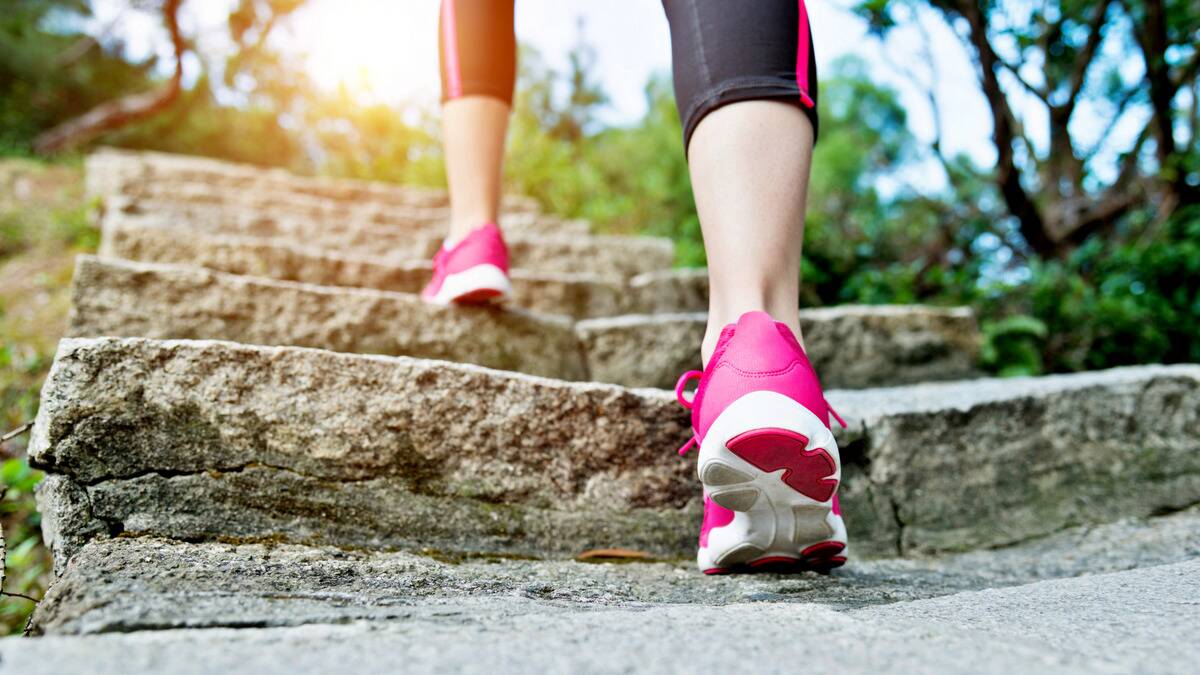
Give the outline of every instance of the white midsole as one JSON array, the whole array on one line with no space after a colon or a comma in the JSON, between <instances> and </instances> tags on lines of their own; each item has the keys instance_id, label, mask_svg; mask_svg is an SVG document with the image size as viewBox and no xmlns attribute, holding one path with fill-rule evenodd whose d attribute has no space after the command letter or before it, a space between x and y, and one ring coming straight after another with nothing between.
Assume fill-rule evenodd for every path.
<instances>
[{"instance_id":1,"label":"white midsole","mask_svg":"<svg viewBox=\"0 0 1200 675\"><path fill-rule=\"evenodd\" d=\"M507 299L512 293L511 283L506 273L494 264L479 264L457 273L450 274L445 278L441 287L437 293L428 299L430 303L447 305L462 297L479 291L490 290L498 292L500 300Z\"/></svg>"}]
</instances>

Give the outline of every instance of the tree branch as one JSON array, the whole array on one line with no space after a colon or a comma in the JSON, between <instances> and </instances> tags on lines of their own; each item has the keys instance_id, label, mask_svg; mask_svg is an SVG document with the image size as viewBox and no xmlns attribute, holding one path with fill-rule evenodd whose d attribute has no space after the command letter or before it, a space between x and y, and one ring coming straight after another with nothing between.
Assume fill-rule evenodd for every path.
<instances>
[{"instance_id":1,"label":"tree branch","mask_svg":"<svg viewBox=\"0 0 1200 675\"><path fill-rule=\"evenodd\" d=\"M32 429L34 423L33 421L29 421L20 426L1 435L0 436L0 443L2 443L13 439Z\"/></svg>"},{"instance_id":2,"label":"tree branch","mask_svg":"<svg viewBox=\"0 0 1200 675\"><path fill-rule=\"evenodd\" d=\"M1112 0L1103 0L1097 6L1089 24L1090 31L1084 46L1076 58L1070 81L1070 92L1069 97L1063 105L1070 111L1074 109L1076 102L1086 80L1086 74L1103 40L1103 34L1102 30Z\"/></svg>"},{"instance_id":3,"label":"tree branch","mask_svg":"<svg viewBox=\"0 0 1200 675\"><path fill-rule=\"evenodd\" d=\"M987 36L987 19L983 8L974 0L951 0L950 9L966 20L969 28L969 40L975 49L980 70L981 85L993 117L993 143L997 151L997 182L1009 211L1018 221L1021 234L1031 249L1040 255L1049 257L1057 255L1058 247L1048 234L1043 218L1037 206L1021 184L1021 173L1015 162L1013 147L1016 136L1014 132L1015 120L997 76L998 58Z\"/></svg>"},{"instance_id":4,"label":"tree branch","mask_svg":"<svg viewBox=\"0 0 1200 675\"><path fill-rule=\"evenodd\" d=\"M1177 77L1172 78L1172 83L1176 91L1186 85L1200 73L1200 47L1196 47L1192 59L1186 65L1182 67Z\"/></svg>"},{"instance_id":5,"label":"tree branch","mask_svg":"<svg viewBox=\"0 0 1200 675\"><path fill-rule=\"evenodd\" d=\"M1082 155L1085 161L1090 160L1104 145L1112 131L1123 116L1128 106L1141 90L1140 86L1135 86L1125 92L1117 103L1116 110L1109 120L1102 134L1100 134L1096 143Z\"/></svg>"},{"instance_id":6,"label":"tree branch","mask_svg":"<svg viewBox=\"0 0 1200 675\"><path fill-rule=\"evenodd\" d=\"M923 93L930 107L935 136L930 142L930 148L942 166L948 181L952 185L956 184L955 175L950 162L943 149L944 130L940 107L937 100L935 87L924 83L911 68L901 65L906 60L891 58L889 63L916 88ZM922 37L920 51L930 74L930 82L936 83L939 79L937 66L929 46L931 42L928 32L918 16L914 12L913 23Z\"/></svg>"},{"instance_id":7,"label":"tree branch","mask_svg":"<svg viewBox=\"0 0 1200 675\"><path fill-rule=\"evenodd\" d=\"M1111 189L1108 196L1098 202L1094 202L1081 212L1068 219L1070 223L1062 240L1077 246L1093 235L1111 229L1121 217L1143 198L1132 189L1114 193Z\"/></svg>"},{"instance_id":8,"label":"tree branch","mask_svg":"<svg viewBox=\"0 0 1200 675\"><path fill-rule=\"evenodd\" d=\"M1026 80L1019 72L1019 65L1013 64L997 54L997 61L1028 91L1034 95L1049 107L1053 108L1054 106L1049 99L1049 94L1044 88L1036 87Z\"/></svg>"},{"instance_id":9,"label":"tree branch","mask_svg":"<svg viewBox=\"0 0 1200 675\"><path fill-rule=\"evenodd\" d=\"M1140 31L1135 23L1134 34L1142 50L1146 68L1146 78L1149 83L1150 101L1154 113L1152 119L1154 124L1158 158L1161 166L1166 166L1169 158L1175 151L1171 110L1171 102L1177 90L1171 77L1165 55L1169 43L1162 0L1143 0L1145 11L1145 22Z\"/></svg>"},{"instance_id":10,"label":"tree branch","mask_svg":"<svg viewBox=\"0 0 1200 675\"><path fill-rule=\"evenodd\" d=\"M39 135L33 142L34 150L40 154L47 154L71 149L100 135L153 115L171 105L179 95L182 87L182 58L186 48L178 24L178 10L182 0L166 0L163 9L164 18L171 37L174 53L174 71L168 83L158 91L135 94L102 104L80 116L67 121Z\"/></svg>"},{"instance_id":11,"label":"tree branch","mask_svg":"<svg viewBox=\"0 0 1200 675\"><path fill-rule=\"evenodd\" d=\"M1111 228L1119 218L1144 199L1145 188L1134 190L1137 171L1138 158L1146 141L1150 135L1152 124L1148 123L1139 134L1133 146L1122 158L1118 175L1114 182L1105 191L1104 195L1079 213L1063 214L1063 219L1065 226L1062 239L1075 245L1082 244L1088 237Z\"/></svg>"}]
</instances>

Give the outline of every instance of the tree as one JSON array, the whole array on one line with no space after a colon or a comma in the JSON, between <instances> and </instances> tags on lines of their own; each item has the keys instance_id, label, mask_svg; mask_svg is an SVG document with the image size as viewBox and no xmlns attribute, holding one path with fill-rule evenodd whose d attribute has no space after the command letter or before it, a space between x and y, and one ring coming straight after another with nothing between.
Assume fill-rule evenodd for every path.
<instances>
[{"instance_id":1,"label":"tree","mask_svg":"<svg viewBox=\"0 0 1200 675\"><path fill-rule=\"evenodd\" d=\"M73 149L98 137L163 113L179 100L183 89L183 57L192 47L181 33L179 19L182 0L162 0L157 5L152 1L137 3L139 9L155 8L161 13L172 47L172 72L165 83L152 90L129 94L97 105L81 115L62 122L38 135L31 144L36 152L46 154ZM226 86L232 86L239 74L268 70L276 78L261 78L261 91L289 101L297 97L298 86L286 87L297 79L281 76L294 71L277 67L278 59L266 46L269 35L279 19L293 12L303 4L304 0L241 0L229 16L228 25L235 48L224 69ZM65 65L76 60L78 55L97 43L91 36L81 36L74 45L60 53L56 60ZM87 12L87 5L58 2L66 9L82 14ZM200 82L210 82L205 77Z\"/></svg>"},{"instance_id":2,"label":"tree","mask_svg":"<svg viewBox=\"0 0 1200 675\"><path fill-rule=\"evenodd\" d=\"M183 58L186 48L179 26L179 8L182 0L164 0L161 11L172 44L173 56L173 71L166 84L154 91L133 94L99 105L80 116L66 121L38 135L33 142L33 149L41 155L71 149L100 135L153 115L169 107L178 97L182 87Z\"/></svg>"},{"instance_id":3,"label":"tree","mask_svg":"<svg viewBox=\"0 0 1200 675\"><path fill-rule=\"evenodd\" d=\"M148 88L152 63L129 62L111 51L96 48L96 38L79 33L75 27L90 14L88 4L79 0L20 0L0 14L0 152L24 154L31 150L32 139L40 133L95 106Z\"/></svg>"},{"instance_id":4,"label":"tree","mask_svg":"<svg viewBox=\"0 0 1200 675\"><path fill-rule=\"evenodd\" d=\"M1015 219L1025 248L1045 258L1062 258L1094 235L1112 233L1127 215L1136 210L1151 210L1153 222L1164 223L1175 211L1200 197L1200 170L1196 103L1200 50L1200 12L1192 0L1051 0L1036 5L1003 3L998 0L929 0L974 55L979 83L990 110L997 160L993 178L1008 213ZM922 0L866 0L857 7L880 35L898 26L902 17L919 22ZM1014 87L1022 89L1039 101L1048 119L1049 144L1038 151L1013 108ZM1110 132L1136 109L1146 118L1131 147L1117 153L1114 177L1104 181L1097 165L1103 161L1100 150L1112 150ZM1085 145L1071 124L1084 105L1107 112L1108 124L1098 143ZM1126 62L1131 54L1141 61L1142 75L1130 75ZM1190 91L1191 110L1187 109L1182 91Z\"/></svg>"}]
</instances>

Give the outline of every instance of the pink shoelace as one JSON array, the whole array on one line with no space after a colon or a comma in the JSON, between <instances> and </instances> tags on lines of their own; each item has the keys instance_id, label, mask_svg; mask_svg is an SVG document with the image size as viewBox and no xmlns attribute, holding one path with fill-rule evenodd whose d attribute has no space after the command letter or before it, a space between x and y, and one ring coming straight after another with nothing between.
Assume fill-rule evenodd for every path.
<instances>
[{"instance_id":1,"label":"pink shoelace","mask_svg":"<svg viewBox=\"0 0 1200 675\"><path fill-rule=\"evenodd\" d=\"M691 380L698 380L704 376L702 371L692 370L684 373L677 382L675 389L675 394L678 402L687 410L692 410L694 403L694 396L690 400L685 397L685 389ZM693 435L678 451L679 456L684 456L700 442L693 429ZM837 411L823 398L824 403L828 411L842 428L848 428L847 424Z\"/></svg>"}]
</instances>

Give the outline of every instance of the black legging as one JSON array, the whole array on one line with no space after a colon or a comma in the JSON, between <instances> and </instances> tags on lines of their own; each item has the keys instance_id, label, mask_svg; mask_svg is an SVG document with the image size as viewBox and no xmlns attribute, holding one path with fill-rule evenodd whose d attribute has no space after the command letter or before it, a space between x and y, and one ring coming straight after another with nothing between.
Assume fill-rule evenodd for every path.
<instances>
[{"instance_id":1,"label":"black legging","mask_svg":"<svg viewBox=\"0 0 1200 675\"><path fill-rule=\"evenodd\" d=\"M732 102L759 99L790 100L805 111L817 131L817 73L805 0L663 0L671 32L675 97L683 127L685 149L698 123L712 110ZM513 26L513 0L442 0L440 39L442 101L467 96L490 96L511 103L516 71L516 41Z\"/></svg>"}]
</instances>

